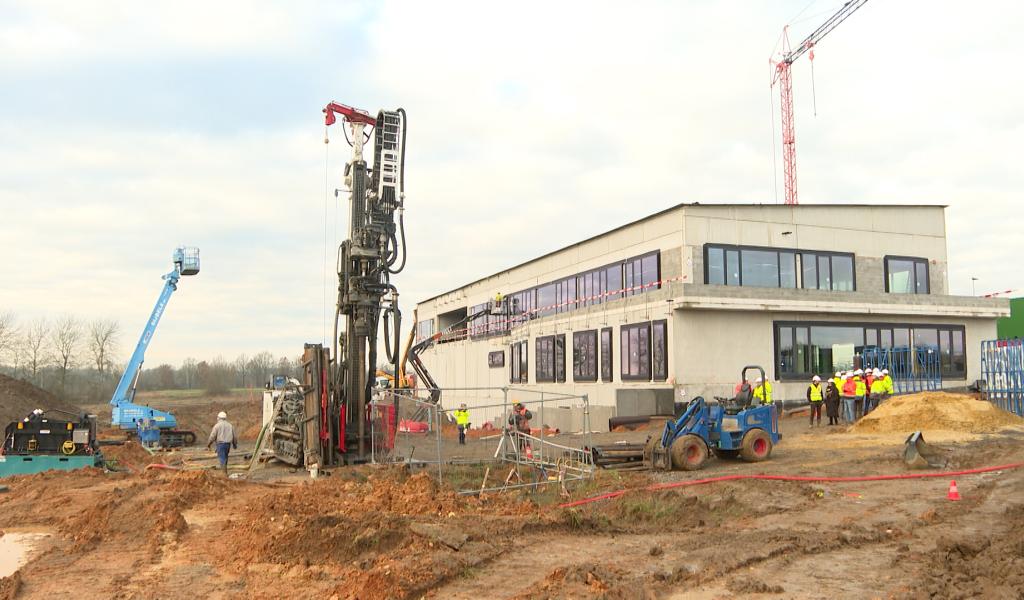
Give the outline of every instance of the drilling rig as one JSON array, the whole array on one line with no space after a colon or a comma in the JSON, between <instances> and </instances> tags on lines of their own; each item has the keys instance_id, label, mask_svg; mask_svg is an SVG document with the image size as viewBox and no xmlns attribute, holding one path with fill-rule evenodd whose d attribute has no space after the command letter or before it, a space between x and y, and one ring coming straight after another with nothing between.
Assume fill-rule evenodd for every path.
<instances>
[{"instance_id":1,"label":"drilling rig","mask_svg":"<svg viewBox=\"0 0 1024 600\"><path fill-rule=\"evenodd\" d=\"M379 337L383 337L386 360L394 366L398 364L401 320L398 290L389 280L404 269L406 258L404 226L404 169L406 114L403 109L379 111L375 117L361 110L331 101L323 110L327 128L341 119L353 154L345 166L344 180L348 193L349 223L347 238L337 249L338 292L331 346L306 343L303 358L302 402L285 403L275 418L272 438L275 457L285 462L313 469L368 462L371 455L370 404L377 366ZM373 164L369 164L363 154L367 144L372 144Z\"/></svg>"}]
</instances>

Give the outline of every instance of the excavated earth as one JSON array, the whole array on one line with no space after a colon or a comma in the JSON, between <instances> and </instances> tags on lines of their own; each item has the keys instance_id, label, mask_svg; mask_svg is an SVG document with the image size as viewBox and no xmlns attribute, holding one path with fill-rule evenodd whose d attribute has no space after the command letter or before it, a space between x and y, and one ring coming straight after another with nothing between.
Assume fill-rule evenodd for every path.
<instances>
[{"instance_id":1,"label":"excavated earth","mask_svg":"<svg viewBox=\"0 0 1024 600\"><path fill-rule=\"evenodd\" d=\"M847 483L731 481L654 492L642 491L649 484L739 474L839 475L912 474L899 458L905 432L865 434L834 427L808 428L804 418L783 419L784 439L764 464L713 459L701 472L617 474L608 470L571 490L573 500L617 489L632 489L620 498L562 509L558 492L463 496L435 483L434 472L411 472L404 468L351 467L312 482L288 471L256 481L227 479L210 471L150 471L106 473L96 469L8 478L9 492L0 495L0 531L51 533L16 574L0 580L0 598L46 598L71 592L78 598L457 598L911 598L1024 598L1024 468L955 477L962 500L947 500L950 477ZM1012 427L982 434L934 435L929 440L953 470L1024 462L1024 428Z\"/></svg>"}]
</instances>

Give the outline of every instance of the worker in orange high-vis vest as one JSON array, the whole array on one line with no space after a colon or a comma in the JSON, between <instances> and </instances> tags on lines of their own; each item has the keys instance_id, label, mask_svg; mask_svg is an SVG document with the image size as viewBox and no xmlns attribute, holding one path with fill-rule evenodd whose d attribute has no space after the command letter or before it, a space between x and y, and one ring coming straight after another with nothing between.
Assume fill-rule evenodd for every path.
<instances>
[{"instance_id":1,"label":"worker in orange high-vis vest","mask_svg":"<svg viewBox=\"0 0 1024 600\"><path fill-rule=\"evenodd\" d=\"M822 407L824 403L825 395L825 389L819 376L815 375L807 389L806 396L811 408L810 415L810 427L815 426L815 417L817 420L817 425L821 425L821 417Z\"/></svg>"}]
</instances>

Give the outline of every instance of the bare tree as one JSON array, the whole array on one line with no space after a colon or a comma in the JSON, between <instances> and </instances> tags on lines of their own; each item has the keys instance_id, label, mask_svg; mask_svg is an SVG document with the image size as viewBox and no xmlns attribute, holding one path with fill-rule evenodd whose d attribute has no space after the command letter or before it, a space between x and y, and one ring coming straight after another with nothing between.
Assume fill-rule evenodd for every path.
<instances>
[{"instance_id":1,"label":"bare tree","mask_svg":"<svg viewBox=\"0 0 1024 600\"><path fill-rule=\"evenodd\" d=\"M56 365L60 372L60 383L61 394L64 395L66 390L65 386L68 370L75 366L81 340L83 336L83 330L80 321L71 315L65 315L55 323L50 335Z\"/></svg>"},{"instance_id":2,"label":"bare tree","mask_svg":"<svg viewBox=\"0 0 1024 600\"><path fill-rule=\"evenodd\" d=\"M277 362L274 357L270 352L264 351L253 356L250 362L250 376L262 384L268 381Z\"/></svg>"},{"instance_id":3,"label":"bare tree","mask_svg":"<svg viewBox=\"0 0 1024 600\"><path fill-rule=\"evenodd\" d=\"M246 387L247 383L247 375L250 369L248 356L243 353L238 356L234 362L234 369L240 381L240 387Z\"/></svg>"},{"instance_id":4,"label":"bare tree","mask_svg":"<svg viewBox=\"0 0 1024 600\"><path fill-rule=\"evenodd\" d=\"M14 314L9 311L4 312L0 312L0 361L3 360L4 355L11 354L16 350L18 330Z\"/></svg>"},{"instance_id":5,"label":"bare tree","mask_svg":"<svg viewBox=\"0 0 1024 600\"><path fill-rule=\"evenodd\" d=\"M179 373L180 372L184 379L184 389L192 389L196 386L198 378L198 364L195 358L189 357L183 360Z\"/></svg>"},{"instance_id":6,"label":"bare tree","mask_svg":"<svg viewBox=\"0 0 1024 600\"><path fill-rule=\"evenodd\" d=\"M37 379L39 370L43 365L46 355L46 342L49 336L50 328L49 324L43 316L31 322L23 333L24 360L32 381L38 383Z\"/></svg>"},{"instance_id":7,"label":"bare tree","mask_svg":"<svg viewBox=\"0 0 1024 600\"><path fill-rule=\"evenodd\" d=\"M119 324L115 319L98 319L89 324L88 342L93 364L100 375L104 374L110 367L120 331Z\"/></svg>"}]
</instances>

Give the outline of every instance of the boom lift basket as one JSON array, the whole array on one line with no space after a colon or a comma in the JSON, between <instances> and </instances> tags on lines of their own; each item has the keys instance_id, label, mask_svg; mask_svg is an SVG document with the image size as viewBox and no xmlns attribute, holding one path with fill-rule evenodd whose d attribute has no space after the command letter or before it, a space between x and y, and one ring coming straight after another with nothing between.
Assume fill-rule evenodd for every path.
<instances>
[{"instance_id":1,"label":"boom lift basket","mask_svg":"<svg viewBox=\"0 0 1024 600\"><path fill-rule=\"evenodd\" d=\"M179 267L179 271L182 276L189 276L198 274L200 270L199 248L195 247L179 247L174 254L174 261Z\"/></svg>"}]
</instances>

